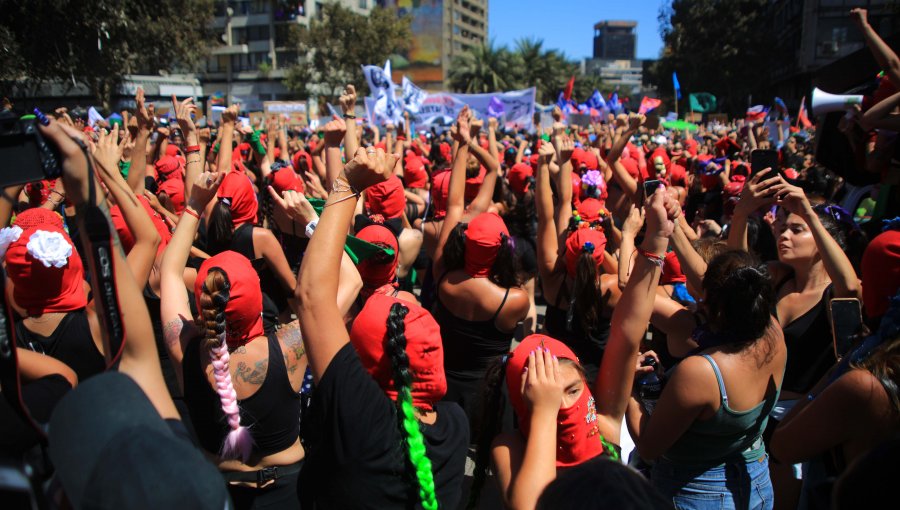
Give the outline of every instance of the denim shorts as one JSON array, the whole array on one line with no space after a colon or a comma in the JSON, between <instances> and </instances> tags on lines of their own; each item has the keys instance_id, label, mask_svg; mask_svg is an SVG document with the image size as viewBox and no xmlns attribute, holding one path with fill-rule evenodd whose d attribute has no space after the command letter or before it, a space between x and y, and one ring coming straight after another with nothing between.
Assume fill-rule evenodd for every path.
<instances>
[{"instance_id":1,"label":"denim shorts","mask_svg":"<svg viewBox=\"0 0 900 510\"><path fill-rule=\"evenodd\" d=\"M769 510L773 508L774 495L769 473L767 456L763 456L759 461L745 462L740 460L723 464L710 468L688 466L674 463L664 458L658 460L652 469L651 478L652 485L658 489L666 499L671 499L677 509L711 510L715 509L756 510Z\"/></svg>"}]
</instances>

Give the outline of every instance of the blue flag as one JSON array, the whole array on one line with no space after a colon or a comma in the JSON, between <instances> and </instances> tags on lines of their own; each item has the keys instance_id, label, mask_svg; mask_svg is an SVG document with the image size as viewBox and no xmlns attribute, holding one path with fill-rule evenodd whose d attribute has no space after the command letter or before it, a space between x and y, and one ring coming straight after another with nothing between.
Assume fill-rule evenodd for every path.
<instances>
[{"instance_id":1,"label":"blue flag","mask_svg":"<svg viewBox=\"0 0 900 510\"><path fill-rule=\"evenodd\" d=\"M682 97L680 86L680 84L677 77L677 73L673 71L672 77L673 81L673 85L676 95L676 96L679 101Z\"/></svg>"},{"instance_id":2,"label":"blue flag","mask_svg":"<svg viewBox=\"0 0 900 510\"><path fill-rule=\"evenodd\" d=\"M607 103L607 108L614 113L618 113L621 108L618 98L617 92L613 92L610 97Z\"/></svg>"},{"instance_id":3,"label":"blue flag","mask_svg":"<svg viewBox=\"0 0 900 510\"><path fill-rule=\"evenodd\" d=\"M786 105L782 99L778 97L774 97L774 101L776 109L785 117L788 115L788 110Z\"/></svg>"},{"instance_id":4,"label":"blue flag","mask_svg":"<svg viewBox=\"0 0 900 510\"><path fill-rule=\"evenodd\" d=\"M557 100L556 104L561 110L565 111L565 109L567 105L567 101L564 96L564 92L560 92Z\"/></svg>"},{"instance_id":5,"label":"blue flag","mask_svg":"<svg viewBox=\"0 0 900 510\"><path fill-rule=\"evenodd\" d=\"M606 102L603 98L599 90L595 89L591 97L587 100L586 104L589 108L593 108L598 110L603 109L607 107Z\"/></svg>"}]
</instances>

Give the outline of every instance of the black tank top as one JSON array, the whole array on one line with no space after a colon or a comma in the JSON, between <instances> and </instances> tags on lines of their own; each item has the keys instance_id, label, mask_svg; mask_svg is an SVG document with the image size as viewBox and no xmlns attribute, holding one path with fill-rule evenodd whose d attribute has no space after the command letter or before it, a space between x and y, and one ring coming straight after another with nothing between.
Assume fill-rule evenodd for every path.
<instances>
[{"instance_id":1,"label":"black tank top","mask_svg":"<svg viewBox=\"0 0 900 510\"><path fill-rule=\"evenodd\" d=\"M782 387L782 391L788 391L806 394L837 360L834 355L832 332L827 310L833 284L829 284L823 292L821 299L808 311L782 327L787 351L787 359ZM789 278L782 281L776 288L776 296ZM777 308L773 312L777 319Z\"/></svg>"},{"instance_id":2,"label":"black tank top","mask_svg":"<svg viewBox=\"0 0 900 510\"><path fill-rule=\"evenodd\" d=\"M289 380L280 344L274 334L267 338L269 350L269 361L266 376L260 388L251 396L238 402L240 408L241 424L249 428L254 441L254 453L264 457L288 449L299 437L299 426L301 409L299 393L294 391ZM220 451L223 441L229 430L218 394L213 389L201 364L201 350L202 337L198 336L189 342L184 354L184 398L200 443L203 448L212 453Z\"/></svg>"},{"instance_id":3,"label":"black tank top","mask_svg":"<svg viewBox=\"0 0 900 510\"><path fill-rule=\"evenodd\" d=\"M506 289L502 302L490 319L483 321L470 321L458 317L445 307L441 299L439 289L436 293L436 301L434 317L440 327L444 350L444 365L446 370L459 372L466 371L484 371L497 356L501 356L509 352L514 332L503 332L496 327L495 320L504 306L510 290Z\"/></svg>"},{"instance_id":4,"label":"black tank top","mask_svg":"<svg viewBox=\"0 0 900 510\"><path fill-rule=\"evenodd\" d=\"M545 314L544 328L548 335L563 342L577 355L583 367L599 367L610 333L610 319L601 315L596 324L592 324L588 331L584 330L581 318L577 315L578 310L577 303L571 321L569 321L569 311L559 306L563 297L569 300L569 293L565 279L558 292L555 304L548 304Z\"/></svg>"},{"instance_id":5,"label":"black tank top","mask_svg":"<svg viewBox=\"0 0 900 510\"><path fill-rule=\"evenodd\" d=\"M231 244L229 249L243 255L250 260L260 279L260 287L264 297L264 318L267 334L274 331L273 326L278 323L277 318L280 311L288 308L287 295L272 271L263 258L256 258L253 241L253 232L256 227L252 224L246 223L235 229Z\"/></svg>"},{"instance_id":6,"label":"black tank top","mask_svg":"<svg viewBox=\"0 0 900 510\"><path fill-rule=\"evenodd\" d=\"M92 376L103 372L106 368L106 363L103 355L97 348L93 339L85 309L80 309L67 313L50 336L43 336L28 330L25 326L23 321L18 321L15 326L17 344L21 347L54 357L69 366L77 375L79 381L83 381Z\"/></svg>"},{"instance_id":7,"label":"black tank top","mask_svg":"<svg viewBox=\"0 0 900 510\"><path fill-rule=\"evenodd\" d=\"M177 377L177 373L171 359L163 337L161 313L161 300L153 291L149 284L146 284L143 293L144 300L150 316L152 325L161 367L164 379L169 392L173 399L178 399L182 397L182 392ZM192 296L187 302L194 304L195 302Z\"/></svg>"}]
</instances>

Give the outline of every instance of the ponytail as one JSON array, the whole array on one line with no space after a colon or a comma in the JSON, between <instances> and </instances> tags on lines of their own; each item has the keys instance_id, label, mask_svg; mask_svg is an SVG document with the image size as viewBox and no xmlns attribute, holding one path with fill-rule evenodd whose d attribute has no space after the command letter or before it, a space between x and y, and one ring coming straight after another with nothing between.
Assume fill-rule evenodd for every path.
<instances>
[{"instance_id":1,"label":"ponytail","mask_svg":"<svg viewBox=\"0 0 900 510\"><path fill-rule=\"evenodd\" d=\"M504 412L506 405L503 393L508 355L503 355L490 364L486 372L479 400L478 413L475 418L475 437L476 451L474 476L466 509L473 509L477 507L481 492L487 477L490 460L491 445L495 437L500 433Z\"/></svg>"},{"instance_id":2,"label":"ponytail","mask_svg":"<svg viewBox=\"0 0 900 510\"><path fill-rule=\"evenodd\" d=\"M234 226L230 206L225 200L220 199L213 208L207 226L207 245L210 255L215 255L230 248L234 233Z\"/></svg>"},{"instance_id":3,"label":"ponytail","mask_svg":"<svg viewBox=\"0 0 900 510\"><path fill-rule=\"evenodd\" d=\"M406 350L405 324L404 319L408 312L408 308L399 303L394 303L391 307L387 323L387 340L386 351L390 353L395 389L397 393L397 402L400 412L400 429L411 465L419 486L419 496L422 507L427 510L438 510L438 504L435 493L435 487L431 461L428 457L419 423L415 416L411 391L412 377L409 367L409 360Z\"/></svg>"},{"instance_id":4,"label":"ponytail","mask_svg":"<svg viewBox=\"0 0 900 510\"><path fill-rule=\"evenodd\" d=\"M236 392L233 385L229 369L230 356L226 340L225 308L229 299L230 284L224 272L214 268L209 271L203 285L200 300L200 315L205 334L205 346L209 351L215 382L215 389L219 396L223 411L226 417L230 430L225 439L220 454L221 459L239 459L246 463L252 451L253 441L248 428L241 426Z\"/></svg>"}]
</instances>

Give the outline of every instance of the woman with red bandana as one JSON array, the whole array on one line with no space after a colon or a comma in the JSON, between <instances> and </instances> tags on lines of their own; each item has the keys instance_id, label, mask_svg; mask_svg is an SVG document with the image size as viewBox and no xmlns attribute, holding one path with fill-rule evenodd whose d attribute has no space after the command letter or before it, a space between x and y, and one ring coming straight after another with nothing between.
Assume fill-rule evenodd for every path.
<instances>
[{"instance_id":1,"label":"woman with red bandana","mask_svg":"<svg viewBox=\"0 0 900 510\"><path fill-rule=\"evenodd\" d=\"M208 226L207 252L214 255L226 250L233 250L265 268L260 273L265 303L265 323L267 332L272 332L277 322L288 322L290 311L288 301L291 297L295 282L295 278L282 248L272 231L266 228L256 227L258 207L257 197L250 181L243 173L231 171L232 159L229 151L223 151L218 158L218 170L224 176L217 195L218 199L208 213ZM220 143L227 147L231 142L234 126L233 112L226 111L222 120L222 139Z\"/></svg>"},{"instance_id":2,"label":"woman with red bandana","mask_svg":"<svg viewBox=\"0 0 900 510\"><path fill-rule=\"evenodd\" d=\"M300 400L298 395L307 363L297 324L291 323L268 335L264 332L262 314L263 300L258 276L247 257L232 251L224 251L204 261L198 272L193 291L199 316L193 321L182 275L202 212L214 196L222 180L221 173L202 173L194 185L191 198L164 256L161 271L161 315L166 343L183 386L185 400L200 444L209 455L216 457L219 468L228 482L232 498L237 508L261 508L274 504L281 508L299 508L295 485L304 455L299 439Z\"/></svg>"},{"instance_id":3,"label":"woman with red bandana","mask_svg":"<svg viewBox=\"0 0 900 510\"><path fill-rule=\"evenodd\" d=\"M595 381L610 329L610 318L619 296L617 277L609 264L608 273L604 274L599 270L607 258L605 250L607 239L600 224L600 216L603 210L598 199L588 198L579 203L579 216L572 217L569 209L571 186L559 186L561 193L558 209L554 215L549 176L549 164L554 155L558 156L561 168L558 177L560 183L569 183L572 165L569 159L573 145L569 139L560 141L560 153L556 155L552 144L543 144L540 150L537 182L538 240L538 261L544 289L543 294L548 303L544 326L548 333L565 342L583 361L589 383ZM566 236L562 239L558 231L566 227Z\"/></svg>"},{"instance_id":4,"label":"woman with red bandana","mask_svg":"<svg viewBox=\"0 0 900 510\"><path fill-rule=\"evenodd\" d=\"M304 423L304 436L309 449L299 488L306 504L320 508L457 508L461 493L468 439L465 417L457 405L441 401L447 387L443 366L443 351L437 324L427 311L412 303L379 293L372 294L355 320L349 335L344 325L342 312L335 304L340 281L339 266L346 235L361 190L385 180L396 158L373 148L360 150L338 175L304 259L298 280L299 318L316 388L308 427Z\"/></svg>"},{"instance_id":5,"label":"woman with red bandana","mask_svg":"<svg viewBox=\"0 0 900 510\"><path fill-rule=\"evenodd\" d=\"M528 294L520 287L514 250L509 233L502 219L496 213L481 213L463 224L465 167L470 146L478 143L469 135L469 111L465 108L460 114L455 135L459 147L450 178L448 209L434 259L433 272L438 275L434 310L435 318L441 326L448 383L447 399L459 403L472 419L475 410L474 400L487 367L494 358L509 351L516 326L526 316L529 306Z\"/></svg>"},{"instance_id":6,"label":"woman with red bandana","mask_svg":"<svg viewBox=\"0 0 900 510\"><path fill-rule=\"evenodd\" d=\"M403 226L397 221L386 220L379 216L368 218L361 216L362 221L357 220L357 238L380 247L386 250L358 262L357 267L364 286L359 295L359 303L364 304L373 294L381 294L397 298L412 303L418 304L418 300L413 293L399 290L397 283L397 266L399 261L400 251L398 238Z\"/></svg>"},{"instance_id":7,"label":"woman with red bandana","mask_svg":"<svg viewBox=\"0 0 900 510\"><path fill-rule=\"evenodd\" d=\"M660 191L647 200L647 233L632 275L613 316L613 328L593 393L586 379L581 359L563 343L541 334L527 337L511 354L497 359L491 366L485 379L481 425L476 436L477 458L470 507L475 505L491 462L505 505L510 508L533 508L543 489L556 478L558 471L603 455L618 459L621 426L630 397L638 352L651 312L663 254L679 211L678 205ZM502 417L504 381L519 422L519 430L498 434ZM551 157L547 149L541 159Z\"/></svg>"}]
</instances>

